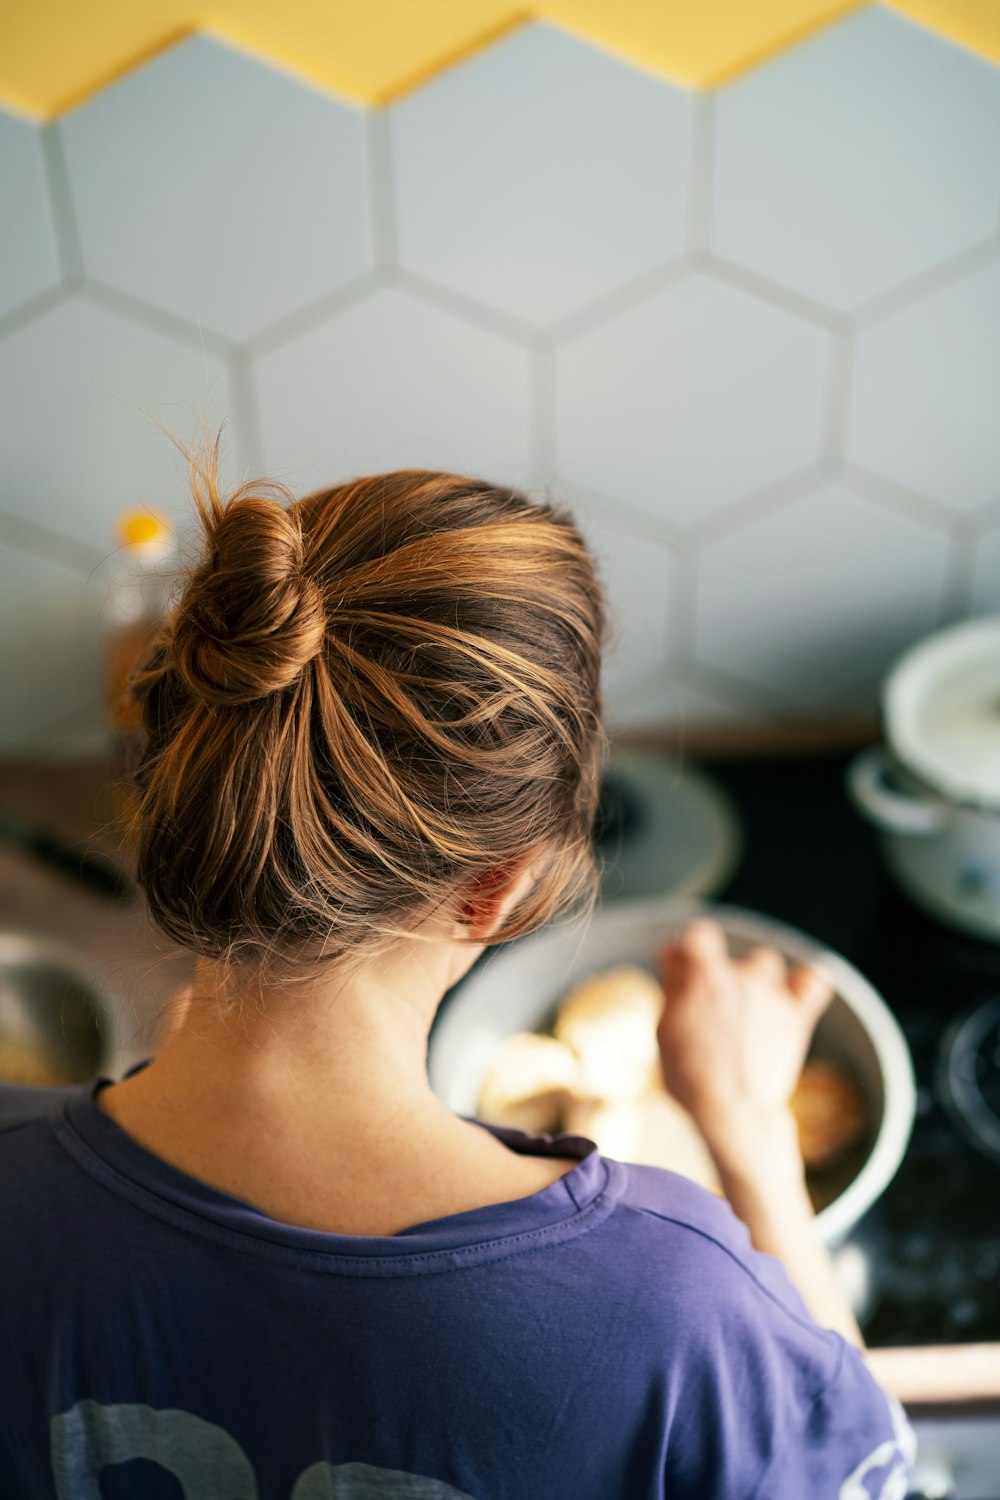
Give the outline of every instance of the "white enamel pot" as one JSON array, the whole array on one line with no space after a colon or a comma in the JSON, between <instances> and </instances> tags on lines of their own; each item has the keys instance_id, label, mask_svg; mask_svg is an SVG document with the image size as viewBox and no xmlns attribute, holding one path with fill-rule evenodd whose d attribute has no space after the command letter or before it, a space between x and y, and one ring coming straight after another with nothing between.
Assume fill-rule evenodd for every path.
<instances>
[{"instance_id":1,"label":"white enamel pot","mask_svg":"<svg viewBox=\"0 0 1000 1500\"><path fill-rule=\"evenodd\" d=\"M895 664L885 682L881 699L886 744L861 751L848 768L847 789L858 809L880 829L883 854L896 881L915 903L943 922L983 939L1000 941L1000 614L960 623L919 642Z\"/></svg>"}]
</instances>

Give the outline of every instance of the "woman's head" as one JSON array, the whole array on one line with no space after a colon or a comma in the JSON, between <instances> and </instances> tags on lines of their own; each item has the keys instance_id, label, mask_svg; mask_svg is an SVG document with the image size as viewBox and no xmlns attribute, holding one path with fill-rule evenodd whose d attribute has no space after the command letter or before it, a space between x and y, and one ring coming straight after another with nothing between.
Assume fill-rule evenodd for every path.
<instances>
[{"instance_id":1,"label":"woman's head","mask_svg":"<svg viewBox=\"0 0 1000 1500\"><path fill-rule=\"evenodd\" d=\"M276 481L252 481L226 499L219 492L219 438L191 461L192 490L204 532L203 554L190 570L154 655L134 679L148 740L135 779L141 795L137 817L138 875L155 922L176 941L202 954L251 966L364 953L447 907L456 892L539 850L539 879L495 937L517 936L590 898L596 881L591 838L603 744L599 677L604 618L602 595L585 545L568 514L472 476L406 469L358 479L296 499Z\"/></svg>"}]
</instances>

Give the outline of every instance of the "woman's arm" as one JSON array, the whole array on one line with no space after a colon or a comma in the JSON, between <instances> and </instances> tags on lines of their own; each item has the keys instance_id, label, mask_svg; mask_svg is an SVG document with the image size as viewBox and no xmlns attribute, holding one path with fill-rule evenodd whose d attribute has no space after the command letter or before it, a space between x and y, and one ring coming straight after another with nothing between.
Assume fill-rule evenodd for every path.
<instances>
[{"instance_id":1,"label":"woman's arm","mask_svg":"<svg viewBox=\"0 0 1000 1500\"><path fill-rule=\"evenodd\" d=\"M813 1208L807 1192L794 1118L788 1113L735 1130L730 1122L708 1142L728 1201L747 1226L755 1249L778 1257L816 1322L837 1332L860 1349L866 1348L852 1311L836 1281L830 1255L813 1230Z\"/></svg>"},{"instance_id":2,"label":"woman's arm","mask_svg":"<svg viewBox=\"0 0 1000 1500\"><path fill-rule=\"evenodd\" d=\"M716 921L701 919L688 925L678 942L663 950L665 1006L658 1032L665 1084L693 1116L707 1142L729 1203L748 1227L754 1247L779 1258L817 1324L833 1329L861 1350L865 1346L853 1313L836 1282L829 1254L815 1235L795 1122L788 1106L816 1024L834 994L829 981L813 967L799 964L790 970L774 948L758 947L739 961L729 959L723 930Z\"/></svg>"}]
</instances>

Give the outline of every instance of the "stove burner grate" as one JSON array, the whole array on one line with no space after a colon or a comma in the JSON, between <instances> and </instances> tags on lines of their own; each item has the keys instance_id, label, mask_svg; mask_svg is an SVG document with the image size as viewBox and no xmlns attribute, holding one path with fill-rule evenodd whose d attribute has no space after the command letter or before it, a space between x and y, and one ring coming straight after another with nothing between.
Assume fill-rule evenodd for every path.
<instances>
[{"instance_id":1,"label":"stove burner grate","mask_svg":"<svg viewBox=\"0 0 1000 1500\"><path fill-rule=\"evenodd\" d=\"M975 1145L989 1157L1000 1162L1000 996L994 996L965 1013L942 1038L938 1079L940 1097L954 1120Z\"/></svg>"}]
</instances>

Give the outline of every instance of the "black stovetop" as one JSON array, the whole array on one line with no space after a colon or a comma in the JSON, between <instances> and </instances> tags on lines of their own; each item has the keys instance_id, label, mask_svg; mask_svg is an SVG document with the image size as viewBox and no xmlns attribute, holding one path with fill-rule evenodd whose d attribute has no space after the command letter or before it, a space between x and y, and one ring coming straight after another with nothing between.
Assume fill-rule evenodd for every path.
<instances>
[{"instance_id":1,"label":"black stovetop","mask_svg":"<svg viewBox=\"0 0 1000 1500\"><path fill-rule=\"evenodd\" d=\"M896 887L883 864L877 831L856 812L845 791L845 771L854 752L794 757L686 758L716 779L729 794L741 821L742 855L732 877L707 899L759 912L797 928L843 955L872 983L896 1015L911 1051L917 1083L916 1117L909 1146L896 1176L845 1243L856 1247L865 1269L866 1288L856 1308L866 1340L874 1346L906 1346L1000 1341L1000 1163L982 1152L946 1106L939 1065L948 1032L959 1018L1000 995L1000 944L965 936L920 911ZM607 836L604 853L618 846L634 810L610 777L603 791L598 824ZM461 987L461 982L443 999L442 1012ZM488 949L470 972L489 959Z\"/></svg>"},{"instance_id":2,"label":"black stovetop","mask_svg":"<svg viewBox=\"0 0 1000 1500\"><path fill-rule=\"evenodd\" d=\"M850 1238L865 1253L872 1280L871 1307L861 1320L865 1337L873 1346L1000 1341L1000 1164L978 1148L946 1102L940 1064L947 1034L959 1017L1000 995L1000 944L965 936L920 911L897 888L882 862L878 833L853 809L843 786L850 753L799 758L698 761L730 793L742 821L744 852L735 874L711 899L764 913L796 927L843 954L870 980L896 1015L912 1052L918 1091L912 1139L898 1173Z\"/></svg>"}]
</instances>

